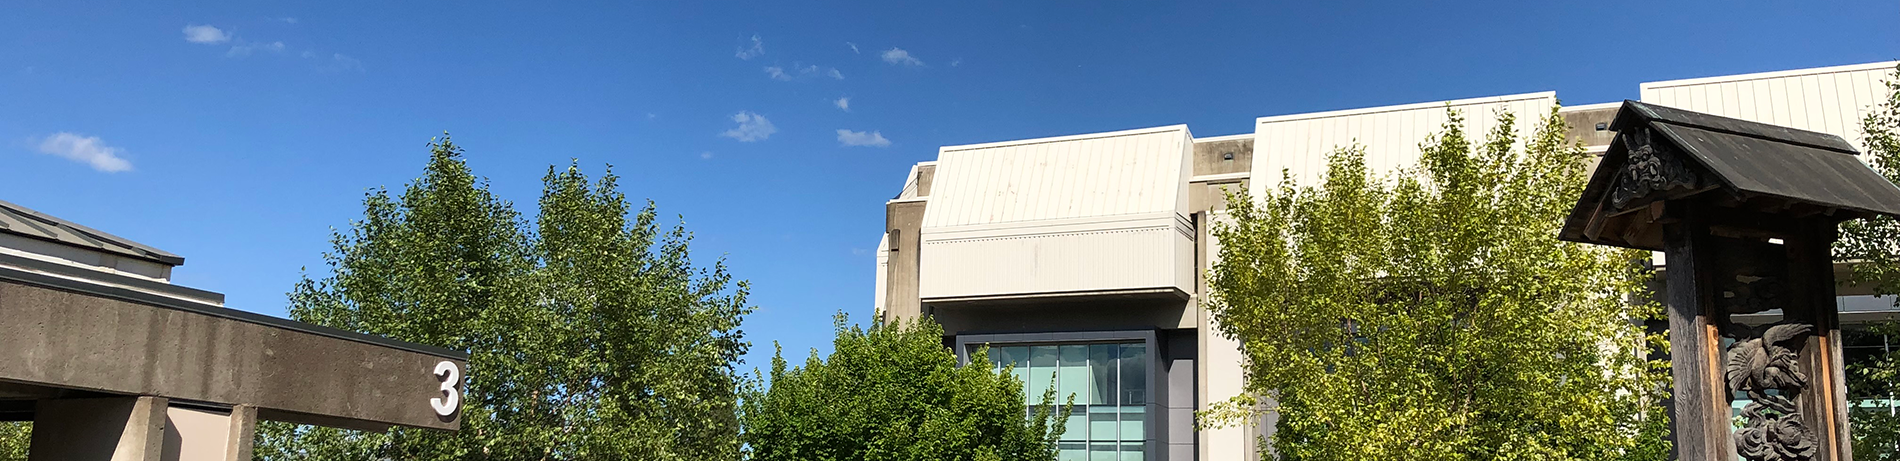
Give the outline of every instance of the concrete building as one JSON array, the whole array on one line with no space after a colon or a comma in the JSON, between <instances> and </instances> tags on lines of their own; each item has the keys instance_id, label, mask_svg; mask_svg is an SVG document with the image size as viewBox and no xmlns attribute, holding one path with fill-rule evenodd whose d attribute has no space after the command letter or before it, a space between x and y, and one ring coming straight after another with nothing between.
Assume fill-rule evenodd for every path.
<instances>
[{"instance_id":1,"label":"concrete building","mask_svg":"<svg viewBox=\"0 0 1900 461\"><path fill-rule=\"evenodd\" d=\"M365 430L402 426L447 430L459 430L462 375L467 357L465 353L338 330L226 308L221 294L170 284L171 272L185 260L179 256L0 200L0 421L33 421L29 460L122 461L249 460L256 421L275 420Z\"/></svg>"},{"instance_id":2,"label":"concrete building","mask_svg":"<svg viewBox=\"0 0 1900 461\"><path fill-rule=\"evenodd\" d=\"M1368 166L1384 172L1416 163L1419 143L1446 121L1447 107L1463 112L1466 133L1487 133L1498 110L1509 111L1526 121L1558 105L1555 91L1257 118L1254 133L1198 138L1182 125L940 148L937 159L912 166L898 195L887 203L886 227L877 252L876 314L885 321L929 315L946 327L947 341L966 362L977 347L988 345L995 360L1012 363L1033 396L1054 382L1059 394L1075 395L1078 406L1060 447L1062 460L1255 460L1255 438L1272 430L1271 417L1250 427L1196 431L1193 414L1242 391L1239 346L1215 333L1213 320L1203 307L1206 269L1220 248L1205 225L1224 209L1223 191L1246 189L1256 196L1280 185L1282 171L1303 184L1312 184L1325 167L1325 154L1353 143L1365 147ZM1859 119L1888 93L1883 84L1897 63L1891 62L1647 83L1637 89L1644 102L1834 134L1860 145ZM1614 135L1606 129L1618 103L1561 107L1572 137L1599 156ZM1866 287L1842 287L1840 300L1849 323L1895 317L1892 300L1872 297ZM1847 345L1849 359L1891 349L1885 338L1867 337ZM1519 122L1519 139L1528 138L1535 124Z\"/></svg>"}]
</instances>

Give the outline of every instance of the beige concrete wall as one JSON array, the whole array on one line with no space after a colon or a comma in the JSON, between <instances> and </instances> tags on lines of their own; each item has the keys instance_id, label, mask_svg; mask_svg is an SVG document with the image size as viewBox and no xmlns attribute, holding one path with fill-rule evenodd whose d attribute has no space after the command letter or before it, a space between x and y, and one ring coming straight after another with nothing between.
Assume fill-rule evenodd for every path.
<instances>
[{"instance_id":1,"label":"beige concrete wall","mask_svg":"<svg viewBox=\"0 0 1900 461\"><path fill-rule=\"evenodd\" d=\"M884 304L885 320L914 319L922 313L919 292L919 263L922 222L927 202L919 200L888 203L886 231L889 246L885 283L887 298Z\"/></svg>"},{"instance_id":2,"label":"beige concrete wall","mask_svg":"<svg viewBox=\"0 0 1900 461\"><path fill-rule=\"evenodd\" d=\"M1254 141L1250 135L1244 137L1224 137L1209 141L1196 140L1193 145L1192 158L1193 164L1191 173L1195 176L1204 176L1250 172L1254 150Z\"/></svg>"},{"instance_id":3,"label":"beige concrete wall","mask_svg":"<svg viewBox=\"0 0 1900 461\"><path fill-rule=\"evenodd\" d=\"M251 444L254 437L254 426L256 415L254 408L240 407L229 412L173 406L166 411L167 420L161 461L247 461L251 459Z\"/></svg>"},{"instance_id":4,"label":"beige concrete wall","mask_svg":"<svg viewBox=\"0 0 1900 461\"><path fill-rule=\"evenodd\" d=\"M1244 390L1244 358L1240 343L1220 335L1218 320L1204 308L1197 308L1197 330L1199 346L1200 385L1198 409L1204 411L1213 405L1242 394ZM1244 460L1255 459L1257 427L1236 426L1199 431L1200 460ZM1220 250L1220 241L1205 229L1201 237L1201 273L1206 274L1214 265ZM1219 213L1205 214L1205 221L1223 220L1224 215ZM1206 280L1203 276L1202 281L1204 294ZM1203 225L1204 229L1212 226Z\"/></svg>"},{"instance_id":5,"label":"beige concrete wall","mask_svg":"<svg viewBox=\"0 0 1900 461\"><path fill-rule=\"evenodd\" d=\"M388 424L453 430L460 427L459 413L449 418L436 416L429 399L442 397L441 381L432 373L441 357L197 313L7 281L0 281L0 379L21 383L131 395L159 395L177 399L233 405L254 405L278 419L372 429ZM466 364L450 361L460 370L466 370Z\"/></svg>"},{"instance_id":6,"label":"beige concrete wall","mask_svg":"<svg viewBox=\"0 0 1900 461\"><path fill-rule=\"evenodd\" d=\"M1607 147L1616 134L1607 128L1620 107L1620 103L1592 105L1562 108L1559 114L1563 119L1571 141L1582 144L1588 150L1600 155L1601 149ZM1600 131L1596 127L1600 124L1606 127Z\"/></svg>"}]
</instances>

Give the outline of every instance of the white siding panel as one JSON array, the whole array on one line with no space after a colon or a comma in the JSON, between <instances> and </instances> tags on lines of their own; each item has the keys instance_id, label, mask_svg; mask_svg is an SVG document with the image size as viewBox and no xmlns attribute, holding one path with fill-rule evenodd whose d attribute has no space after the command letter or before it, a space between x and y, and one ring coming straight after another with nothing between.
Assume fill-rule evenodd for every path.
<instances>
[{"instance_id":1,"label":"white siding panel","mask_svg":"<svg viewBox=\"0 0 1900 461\"><path fill-rule=\"evenodd\" d=\"M1415 165L1421 153L1419 146L1448 120L1447 108L1459 111L1465 120L1463 127L1471 141L1479 142L1496 127L1496 113L1506 110L1517 117L1516 129L1520 143L1531 135L1539 118L1545 116L1556 103L1554 91L1529 94L1259 118L1257 122L1252 171L1269 176L1258 176L1251 182L1250 193L1257 196L1280 185L1280 171L1285 170L1298 185L1318 185L1326 168L1326 157L1334 151L1356 145L1363 147L1368 168L1373 172L1386 173Z\"/></svg>"},{"instance_id":2,"label":"white siding panel","mask_svg":"<svg viewBox=\"0 0 1900 461\"><path fill-rule=\"evenodd\" d=\"M874 292L875 296L873 304L875 318L882 318L886 305L888 289L887 285L889 261L889 235L885 234L881 238L876 250L875 277Z\"/></svg>"},{"instance_id":3,"label":"white siding panel","mask_svg":"<svg viewBox=\"0 0 1900 461\"><path fill-rule=\"evenodd\" d=\"M1183 221L1170 211L1131 217L1056 221L1046 226L1014 227L978 226L924 231L920 256L920 296L925 300L935 299L1082 292L1172 288L1192 293L1193 241Z\"/></svg>"},{"instance_id":4,"label":"white siding panel","mask_svg":"<svg viewBox=\"0 0 1900 461\"><path fill-rule=\"evenodd\" d=\"M923 221L919 289L922 298L931 299L1171 288L1193 293L1193 233L1187 220L1192 137L1185 125L1116 132L941 148L930 199Z\"/></svg>"},{"instance_id":5,"label":"white siding panel","mask_svg":"<svg viewBox=\"0 0 1900 461\"><path fill-rule=\"evenodd\" d=\"M925 211L924 228L947 227L1162 212L1185 213L1185 187L1191 171L1186 162L1192 139L1185 125L1089 135L967 146L949 146L941 149L932 189L931 206Z\"/></svg>"},{"instance_id":6,"label":"white siding panel","mask_svg":"<svg viewBox=\"0 0 1900 461\"><path fill-rule=\"evenodd\" d=\"M1858 121L1886 94L1883 82L1892 78L1895 62L1885 62L1798 70L1646 83L1642 84L1640 94L1645 102L1735 118L1837 135L1859 146L1863 137Z\"/></svg>"}]
</instances>

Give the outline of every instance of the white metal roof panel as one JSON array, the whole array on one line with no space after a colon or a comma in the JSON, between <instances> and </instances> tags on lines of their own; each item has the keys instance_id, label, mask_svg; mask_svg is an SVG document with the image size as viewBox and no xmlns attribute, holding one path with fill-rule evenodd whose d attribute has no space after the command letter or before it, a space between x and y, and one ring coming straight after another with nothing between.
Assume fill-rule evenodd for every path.
<instances>
[{"instance_id":1,"label":"white metal roof panel","mask_svg":"<svg viewBox=\"0 0 1900 461\"><path fill-rule=\"evenodd\" d=\"M1000 225L1048 220L1164 212L1184 213L1192 136L1185 125L941 148L923 223L923 228Z\"/></svg>"},{"instance_id":2,"label":"white metal roof panel","mask_svg":"<svg viewBox=\"0 0 1900 461\"><path fill-rule=\"evenodd\" d=\"M1326 168L1328 155L1339 149L1358 145L1363 147L1368 168L1375 173L1384 173L1415 165L1421 154L1419 146L1430 134L1438 132L1449 118L1447 109L1458 110L1464 118L1463 128L1470 139L1480 141L1496 124L1495 112L1507 111L1517 116L1517 130L1520 145L1535 130L1537 118L1546 115L1557 103L1554 91L1525 94L1266 117L1257 118L1250 193L1257 197L1279 186L1283 169L1301 186L1317 185Z\"/></svg>"},{"instance_id":3,"label":"white metal roof panel","mask_svg":"<svg viewBox=\"0 0 1900 461\"><path fill-rule=\"evenodd\" d=\"M1864 136L1859 124L1862 117L1886 97L1887 90L1882 81L1894 78L1894 69L1898 61L1644 83L1639 86L1642 102L1728 117L1836 135L1860 147Z\"/></svg>"}]
</instances>

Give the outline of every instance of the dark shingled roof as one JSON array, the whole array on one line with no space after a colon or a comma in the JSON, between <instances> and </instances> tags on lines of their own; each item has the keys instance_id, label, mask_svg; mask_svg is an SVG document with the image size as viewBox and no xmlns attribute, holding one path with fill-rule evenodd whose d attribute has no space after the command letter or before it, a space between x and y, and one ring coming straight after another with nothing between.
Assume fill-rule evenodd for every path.
<instances>
[{"instance_id":1,"label":"dark shingled roof","mask_svg":"<svg viewBox=\"0 0 1900 461\"><path fill-rule=\"evenodd\" d=\"M10 202L0 201L0 233L12 234L90 250L99 251L156 262L177 267L185 262L183 257L36 211Z\"/></svg>"},{"instance_id":2,"label":"dark shingled roof","mask_svg":"<svg viewBox=\"0 0 1900 461\"><path fill-rule=\"evenodd\" d=\"M1735 198L1754 197L1842 212L1841 219L1882 215L1900 215L1900 188L1858 160L1856 148L1838 136L1712 115L1626 100L1609 128L1620 133L1648 127L1654 142L1665 142L1681 150L1683 158L1704 177L1714 179ZM1649 239L1627 240L1626 236L1586 237L1593 220L1628 220L1607 209L1609 196L1625 171L1631 146L1625 145L1625 136L1615 138L1570 216L1560 237L1567 240L1655 249Z\"/></svg>"},{"instance_id":3,"label":"dark shingled roof","mask_svg":"<svg viewBox=\"0 0 1900 461\"><path fill-rule=\"evenodd\" d=\"M1900 189L1858 160L1858 151L1845 140L1837 136L1635 102L1627 100L1612 124L1613 131L1646 122L1731 187L1744 192L1788 198L1794 200L1870 213L1900 215Z\"/></svg>"}]
</instances>

